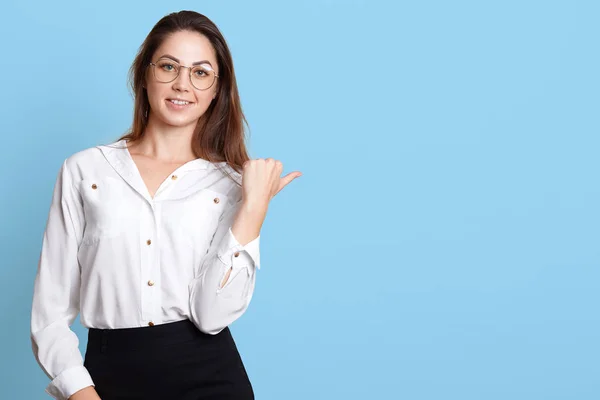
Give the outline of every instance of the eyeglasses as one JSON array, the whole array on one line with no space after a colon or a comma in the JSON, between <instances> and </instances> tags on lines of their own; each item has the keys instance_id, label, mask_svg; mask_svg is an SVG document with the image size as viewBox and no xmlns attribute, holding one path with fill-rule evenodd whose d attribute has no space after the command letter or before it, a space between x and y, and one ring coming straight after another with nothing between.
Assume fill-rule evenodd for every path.
<instances>
[{"instance_id":1,"label":"eyeglasses","mask_svg":"<svg viewBox=\"0 0 600 400\"><path fill-rule=\"evenodd\" d=\"M182 68L189 68L190 72L190 80L193 86L199 90L206 90L211 87L219 76L215 72L209 65L203 64L191 67L183 66L176 62L170 59L159 59L156 63L150 62L149 65L153 67L153 73L158 82L167 83L176 80Z\"/></svg>"}]
</instances>

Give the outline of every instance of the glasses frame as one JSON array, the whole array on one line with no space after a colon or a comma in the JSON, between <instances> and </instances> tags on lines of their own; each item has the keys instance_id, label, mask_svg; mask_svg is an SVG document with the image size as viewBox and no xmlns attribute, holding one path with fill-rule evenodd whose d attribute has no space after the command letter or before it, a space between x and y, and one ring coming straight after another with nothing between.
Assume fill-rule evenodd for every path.
<instances>
[{"instance_id":1,"label":"glasses frame","mask_svg":"<svg viewBox=\"0 0 600 400\"><path fill-rule=\"evenodd\" d=\"M214 79L210 86L204 89L199 88L194 85L193 80L191 76L193 68L198 66L198 65L190 67L182 65L174 60L166 59L173 63L179 65L178 74L171 80L166 82L158 80L156 73L156 63L150 61L148 65L153 67L153 75L156 80L161 83L169 83L175 81L179 76L182 68L189 68L189 74L190 82L195 89L203 91L210 89L215 83L219 77L211 67L207 67L214 73ZM157 62L162 59L161 57Z\"/></svg>"}]
</instances>

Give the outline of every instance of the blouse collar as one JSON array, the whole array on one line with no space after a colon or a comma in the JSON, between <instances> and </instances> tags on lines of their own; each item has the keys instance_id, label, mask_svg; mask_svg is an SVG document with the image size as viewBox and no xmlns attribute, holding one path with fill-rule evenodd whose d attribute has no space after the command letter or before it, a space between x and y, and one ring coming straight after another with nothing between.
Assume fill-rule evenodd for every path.
<instances>
[{"instance_id":1,"label":"blouse collar","mask_svg":"<svg viewBox=\"0 0 600 400\"><path fill-rule=\"evenodd\" d=\"M137 167L128 149L125 139L121 139L110 144L97 146L102 152L107 161L122 178L139 193L151 203L152 199ZM195 170L202 170L217 169L219 166L226 167L227 162L221 162L213 163L207 160L198 158L187 162L173 171L173 175L177 175L182 176L184 173Z\"/></svg>"}]
</instances>

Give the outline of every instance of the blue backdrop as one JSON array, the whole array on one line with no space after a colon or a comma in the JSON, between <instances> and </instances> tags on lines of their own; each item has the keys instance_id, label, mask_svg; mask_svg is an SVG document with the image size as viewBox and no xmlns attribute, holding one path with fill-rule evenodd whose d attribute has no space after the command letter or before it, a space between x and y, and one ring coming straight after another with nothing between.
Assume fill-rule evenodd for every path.
<instances>
[{"instance_id":1,"label":"blue backdrop","mask_svg":"<svg viewBox=\"0 0 600 400\"><path fill-rule=\"evenodd\" d=\"M62 161L74 152L119 137L130 125L132 101L126 85L126 73L140 44L153 25L166 13L190 8L205 14L221 28L232 49L244 109L251 127L249 148L252 158L273 157L282 160L285 173L296 170L304 172L272 201L261 235L262 265L254 297L247 313L231 327L259 400L352 399L469 400L600 399L599 242L600 238L599 139L600 3L592 1L351 1L331 0L290 2L106 1L100 2L15 1L1 4L0 44L2 55L0 206L0 303L3 328L0 367L1 399L44 399L48 380L35 361L28 336L33 283L53 186ZM77 320L73 326L85 350L87 330Z\"/></svg>"}]
</instances>

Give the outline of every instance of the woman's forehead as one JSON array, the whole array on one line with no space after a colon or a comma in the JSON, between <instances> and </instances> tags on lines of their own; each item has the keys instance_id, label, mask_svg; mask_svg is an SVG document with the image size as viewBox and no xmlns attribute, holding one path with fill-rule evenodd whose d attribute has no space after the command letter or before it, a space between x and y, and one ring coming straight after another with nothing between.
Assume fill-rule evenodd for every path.
<instances>
[{"instance_id":1,"label":"woman's forehead","mask_svg":"<svg viewBox=\"0 0 600 400\"><path fill-rule=\"evenodd\" d=\"M170 35L163 41L154 54L154 59L167 54L177 59L182 64L191 65L200 61L207 60L214 66L216 66L216 56L210 41L203 35L197 32L181 31Z\"/></svg>"}]
</instances>

